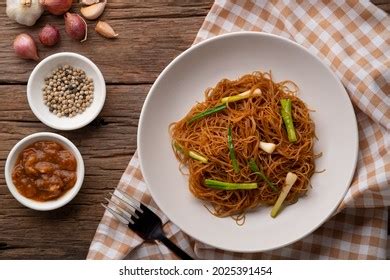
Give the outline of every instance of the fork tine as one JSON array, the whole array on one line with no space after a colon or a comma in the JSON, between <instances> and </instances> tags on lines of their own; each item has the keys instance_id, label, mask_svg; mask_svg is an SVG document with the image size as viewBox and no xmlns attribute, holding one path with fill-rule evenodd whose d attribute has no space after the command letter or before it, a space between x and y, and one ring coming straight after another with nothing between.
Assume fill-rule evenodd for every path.
<instances>
[{"instance_id":1,"label":"fork tine","mask_svg":"<svg viewBox=\"0 0 390 280\"><path fill-rule=\"evenodd\" d=\"M124 216L120 213L108 206L102 203L100 204L107 210L116 218L120 221L125 224L130 223L135 223L131 220L129 220Z\"/></svg>"},{"instance_id":2,"label":"fork tine","mask_svg":"<svg viewBox=\"0 0 390 280\"><path fill-rule=\"evenodd\" d=\"M141 202L131 197L122 191L118 189L117 190L125 199L126 197L126 202L129 204L138 211L142 213L145 212L139 207L141 206ZM122 200L124 200L123 197Z\"/></svg>"},{"instance_id":3,"label":"fork tine","mask_svg":"<svg viewBox=\"0 0 390 280\"><path fill-rule=\"evenodd\" d=\"M113 200L111 200L105 197L104 199L109 203L107 204L111 203L114 204L117 209L118 210L124 214L128 219L132 219L133 216L138 219L139 217L135 212L134 210L130 209L126 210L118 203Z\"/></svg>"},{"instance_id":4,"label":"fork tine","mask_svg":"<svg viewBox=\"0 0 390 280\"><path fill-rule=\"evenodd\" d=\"M143 210L131 204L126 200L120 197L114 193L109 192L110 195L113 196L121 202L128 206L130 208L129 211L130 213L131 211L131 214L137 218L139 218L139 217L136 213L135 211L138 211L142 213L140 210Z\"/></svg>"}]
</instances>

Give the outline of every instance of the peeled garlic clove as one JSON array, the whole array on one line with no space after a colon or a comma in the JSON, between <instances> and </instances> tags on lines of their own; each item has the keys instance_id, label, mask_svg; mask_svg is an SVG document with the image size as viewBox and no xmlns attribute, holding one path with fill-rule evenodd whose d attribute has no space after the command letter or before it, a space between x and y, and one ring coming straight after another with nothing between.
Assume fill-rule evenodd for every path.
<instances>
[{"instance_id":1,"label":"peeled garlic clove","mask_svg":"<svg viewBox=\"0 0 390 280\"><path fill-rule=\"evenodd\" d=\"M103 21L99 21L96 26L95 29L95 31L104 37L109 38L116 38L118 35L109 24Z\"/></svg>"},{"instance_id":2,"label":"peeled garlic clove","mask_svg":"<svg viewBox=\"0 0 390 280\"><path fill-rule=\"evenodd\" d=\"M275 150L276 146L274 143L260 142L259 147L264 151L270 154Z\"/></svg>"},{"instance_id":3,"label":"peeled garlic clove","mask_svg":"<svg viewBox=\"0 0 390 280\"><path fill-rule=\"evenodd\" d=\"M87 6L89 6L94 4L99 3L99 0L80 0L80 4Z\"/></svg>"},{"instance_id":4,"label":"peeled garlic clove","mask_svg":"<svg viewBox=\"0 0 390 280\"><path fill-rule=\"evenodd\" d=\"M84 18L91 20L97 19L103 12L105 8L107 1L105 0L102 2L101 2L88 6L82 7L80 10L81 14L85 17Z\"/></svg>"}]
</instances>

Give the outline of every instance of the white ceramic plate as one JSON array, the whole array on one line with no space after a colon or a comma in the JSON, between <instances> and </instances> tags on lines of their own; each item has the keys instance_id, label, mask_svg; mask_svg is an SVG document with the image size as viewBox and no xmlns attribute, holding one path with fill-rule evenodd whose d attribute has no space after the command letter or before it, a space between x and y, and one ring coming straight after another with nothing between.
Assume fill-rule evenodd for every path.
<instances>
[{"instance_id":1,"label":"white ceramic plate","mask_svg":"<svg viewBox=\"0 0 390 280\"><path fill-rule=\"evenodd\" d=\"M334 74L317 58L296 43L270 34L247 32L241 32L221 36L208 40L189 49L179 56L162 72L149 92L142 110L138 133L138 145L142 171L153 198L165 214L185 232L200 241L221 249L243 252L253 252L275 249L289 244L302 238L316 229L329 218L342 200L354 174L358 151L358 136L356 119L351 102L345 90ZM244 226L237 226L232 218L218 218L212 215L203 207L203 203L192 196L188 188L188 178L179 172L179 165L172 152L168 130L168 125L184 116L197 101L203 101L203 90L214 85L223 78L235 79L242 75L256 70L272 71L274 80L279 81L288 79L296 82L300 89L299 97L315 112L311 114L316 126L317 141L315 147L316 152L323 151L323 156L316 161L316 170L327 169L324 173L313 175L311 182L313 189L309 191L307 196L285 209L274 219L270 217L270 208L262 208L248 215Z\"/></svg>"}]
</instances>

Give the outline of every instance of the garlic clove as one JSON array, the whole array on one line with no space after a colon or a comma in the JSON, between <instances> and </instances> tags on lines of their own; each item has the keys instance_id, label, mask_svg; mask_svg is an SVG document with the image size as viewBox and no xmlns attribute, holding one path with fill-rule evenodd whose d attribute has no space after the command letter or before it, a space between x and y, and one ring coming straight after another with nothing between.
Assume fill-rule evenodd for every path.
<instances>
[{"instance_id":1,"label":"garlic clove","mask_svg":"<svg viewBox=\"0 0 390 280\"><path fill-rule=\"evenodd\" d=\"M80 0L80 4L87 6L89 6L94 4L99 3L99 0Z\"/></svg>"},{"instance_id":2,"label":"garlic clove","mask_svg":"<svg viewBox=\"0 0 390 280\"><path fill-rule=\"evenodd\" d=\"M80 10L81 14L85 17L84 18L91 20L97 19L103 12L105 8L107 1L105 0L102 2L101 2L88 6L82 7Z\"/></svg>"},{"instance_id":3,"label":"garlic clove","mask_svg":"<svg viewBox=\"0 0 390 280\"><path fill-rule=\"evenodd\" d=\"M274 143L260 142L259 147L264 151L270 154L275 150L276 146Z\"/></svg>"},{"instance_id":4,"label":"garlic clove","mask_svg":"<svg viewBox=\"0 0 390 280\"><path fill-rule=\"evenodd\" d=\"M95 29L95 31L104 37L109 38L116 38L118 35L109 24L103 21L99 21L96 26Z\"/></svg>"}]
</instances>

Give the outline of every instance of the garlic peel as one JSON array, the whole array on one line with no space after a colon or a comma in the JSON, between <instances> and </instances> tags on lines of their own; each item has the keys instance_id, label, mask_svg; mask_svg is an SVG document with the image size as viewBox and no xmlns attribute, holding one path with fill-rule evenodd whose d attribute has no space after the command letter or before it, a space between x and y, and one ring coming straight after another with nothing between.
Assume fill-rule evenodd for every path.
<instances>
[{"instance_id":1,"label":"garlic peel","mask_svg":"<svg viewBox=\"0 0 390 280\"><path fill-rule=\"evenodd\" d=\"M109 38L116 38L118 35L109 24L103 21L99 21L96 26L95 29L95 31L104 37Z\"/></svg>"},{"instance_id":2,"label":"garlic peel","mask_svg":"<svg viewBox=\"0 0 390 280\"><path fill-rule=\"evenodd\" d=\"M22 25L30 26L34 25L36 21L40 18L44 10L42 6L39 2L39 0L7 0L6 13L8 17Z\"/></svg>"},{"instance_id":3,"label":"garlic peel","mask_svg":"<svg viewBox=\"0 0 390 280\"><path fill-rule=\"evenodd\" d=\"M107 3L107 1L105 0L102 2L100 2L89 6L85 6L80 9L80 12L86 19L91 20L97 19L103 12Z\"/></svg>"},{"instance_id":4,"label":"garlic peel","mask_svg":"<svg viewBox=\"0 0 390 280\"><path fill-rule=\"evenodd\" d=\"M81 17L80 17L84 24L85 24L85 29L86 27L85 31L85 35L84 38L80 41L81 43L87 40L88 35L87 24L85 20Z\"/></svg>"}]
</instances>

